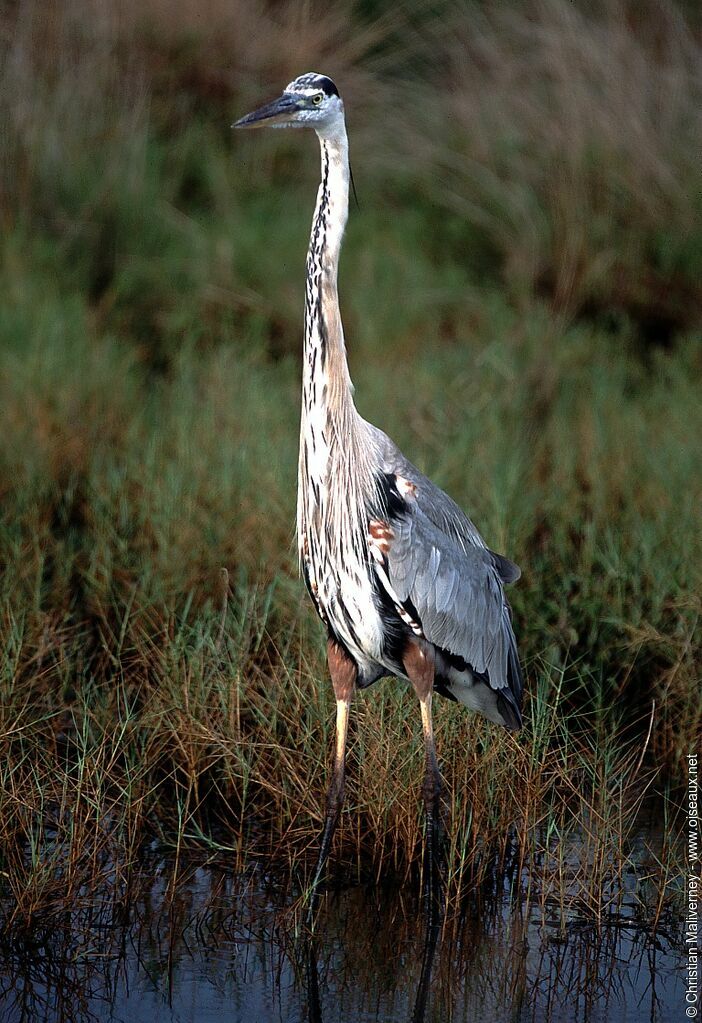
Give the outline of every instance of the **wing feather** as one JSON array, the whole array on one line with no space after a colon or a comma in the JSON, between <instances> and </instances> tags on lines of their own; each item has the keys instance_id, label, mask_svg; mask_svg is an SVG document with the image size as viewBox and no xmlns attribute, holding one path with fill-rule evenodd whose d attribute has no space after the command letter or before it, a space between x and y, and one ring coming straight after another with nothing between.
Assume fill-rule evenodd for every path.
<instances>
[{"instance_id":1,"label":"wing feather","mask_svg":"<svg viewBox=\"0 0 702 1023\"><path fill-rule=\"evenodd\" d=\"M378 456L384 472L392 474L409 482L413 489L413 499L429 521L433 523L439 531L455 541L464 550L474 547L487 549L483 539L475 525L455 501L428 478L407 459L393 441L381 430L368 424L378 450ZM518 580L521 574L519 567L508 558L490 551L494 566L503 583L512 583Z\"/></svg>"},{"instance_id":2,"label":"wing feather","mask_svg":"<svg viewBox=\"0 0 702 1023\"><path fill-rule=\"evenodd\" d=\"M387 580L409 614L416 613L426 638L437 646L462 659L497 691L503 714L513 727L519 727L523 681L509 607L502 585L514 582L521 576L520 568L507 558L490 550L472 521L454 501L414 466L384 432L368 423L369 436L375 445L379 467L388 479L394 479L401 506L398 515L390 515L394 535L387 557Z\"/></svg>"},{"instance_id":3,"label":"wing feather","mask_svg":"<svg viewBox=\"0 0 702 1023\"><path fill-rule=\"evenodd\" d=\"M395 517L391 523L393 534L387 557L387 577L394 592L403 604L413 608L419 619L424 636L438 647L464 660L496 690L510 689L517 702L522 691L514 692L515 671L510 670L510 658L516 659L516 645L499 571L492 554L487 548L473 546L466 549L454 538L441 532L416 503L408 501L406 514Z\"/></svg>"}]
</instances>

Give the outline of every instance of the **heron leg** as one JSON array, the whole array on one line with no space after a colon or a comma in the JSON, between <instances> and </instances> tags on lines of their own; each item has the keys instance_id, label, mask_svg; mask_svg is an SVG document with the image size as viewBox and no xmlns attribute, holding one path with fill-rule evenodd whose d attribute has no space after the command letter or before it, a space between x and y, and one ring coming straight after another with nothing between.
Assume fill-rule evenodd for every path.
<instances>
[{"instance_id":1,"label":"heron leg","mask_svg":"<svg viewBox=\"0 0 702 1023\"><path fill-rule=\"evenodd\" d=\"M423 790L426 820L425 868L427 894L430 899L430 908L432 912L441 904L442 847L444 838L441 801L442 785L435 747L432 716L432 700L434 680L434 660L430 648L411 642L404 657L404 667L420 702L425 751L425 772Z\"/></svg>"},{"instance_id":2,"label":"heron leg","mask_svg":"<svg viewBox=\"0 0 702 1023\"><path fill-rule=\"evenodd\" d=\"M333 838L339 818L343 802L345 771L345 758L350 704L357 679L357 669L354 661L335 640L329 639L327 649L329 669L336 700L336 741L332 775L327 794L325 820L318 858L312 882L308 920L311 924L315 912L318 889L323 877Z\"/></svg>"}]
</instances>

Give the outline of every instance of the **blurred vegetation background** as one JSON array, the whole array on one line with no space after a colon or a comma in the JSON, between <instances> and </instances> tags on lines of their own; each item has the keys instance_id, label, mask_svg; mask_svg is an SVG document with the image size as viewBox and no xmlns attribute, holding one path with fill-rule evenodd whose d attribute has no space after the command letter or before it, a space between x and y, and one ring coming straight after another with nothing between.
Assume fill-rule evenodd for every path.
<instances>
[{"instance_id":1,"label":"blurred vegetation background","mask_svg":"<svg viewBox=\"0 0 702 1023\"><path fill-rule=\"evenodd\" d=\"M229 124L307 69L331 74L345 99L359 208L352 208L341 268L341 299L358 407L470 513L490 545L520 563L524 578L510 591L534 718L550 703L570 715L559 748L597 723L639 745L652 719L645 761L676 785L699 734L702 450L702 53L700 12L695 4L515 0L511 4L308 0L251 4L234 0L27 0L3 4L0 22L0 220L0 495L1 737L7 837L27 836L50 804L55 828L78 798L75 768L98 756L117 805L129 800L159 817L146 795L175 788L182 826L211 795L242 809L255 789L281 812L281 835L300 812L318 820L328 737L328 700L321 634L298 580L293 541L304 259L318 173L316 142L306 132L234 137ZM361 701L375 734L406 742L413 718L409 700L384 683ZM447 778L463 776L459 756L489 729L442 707ZM281 750L267 769L254 740L262 728ZM416 813L417 760L406 780L409 811ZM372 825L386 836L396 826L391 814ZM353 799L370 815L360 779Z\"/></svg>"}]
</instances>

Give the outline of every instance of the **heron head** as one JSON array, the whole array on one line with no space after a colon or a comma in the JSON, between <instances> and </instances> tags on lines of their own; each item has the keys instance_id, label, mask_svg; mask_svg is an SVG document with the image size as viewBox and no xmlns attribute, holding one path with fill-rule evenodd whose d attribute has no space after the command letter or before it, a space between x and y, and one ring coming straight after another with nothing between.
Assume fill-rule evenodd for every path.
<instances>
[{"instance_id":1,"label":"heron head","mask_svg":"<svg viewBox=\"0 0 702 1023\"><path fill-rule=\"evenodd\" d=\"M326 76L315 73L305 73L289 83L279 98L255 110L236 121L231 127L238 128L255 128L268 126L278 128L312 127L323 134L343 117L343 103L334 82Z\"/></svg>"}]
</instances>

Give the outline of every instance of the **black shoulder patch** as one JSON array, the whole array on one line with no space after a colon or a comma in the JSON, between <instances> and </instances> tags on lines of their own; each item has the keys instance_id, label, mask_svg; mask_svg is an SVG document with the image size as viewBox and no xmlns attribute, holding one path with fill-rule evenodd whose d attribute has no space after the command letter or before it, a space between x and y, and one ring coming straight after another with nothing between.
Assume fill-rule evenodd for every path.
<instances>
[{"instance_id":1,"label":"black shoulder patch","mask_svg":"<svg viewBox=\"0 0 702 1023\"><path fill-rule=\"evenodd\" d=\"M383 473L378 476L379 488L384 512L388 515L390 519L404 517L407 513L407 506L397 487L397 478L395 474L387 473Z\"/></svg>"}]
</instances>

